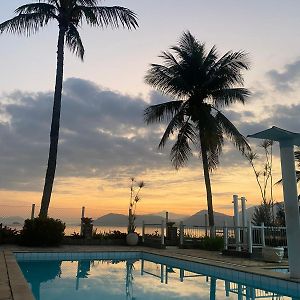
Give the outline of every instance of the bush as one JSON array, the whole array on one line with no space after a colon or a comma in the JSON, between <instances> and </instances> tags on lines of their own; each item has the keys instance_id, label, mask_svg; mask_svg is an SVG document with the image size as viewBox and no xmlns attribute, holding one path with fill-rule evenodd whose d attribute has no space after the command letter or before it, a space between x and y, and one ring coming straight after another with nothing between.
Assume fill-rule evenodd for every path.
<instances>
[{"instance_id":1,"label":"bush","mask_svg":"<svg viewBox=\"0 0 300 300\"><path fill-rule=\"evenodd\" d=\"M97 233L97 231L94 231L93 235L93 239L108 240L122 239L126 239L127 233L123 233L117 230L113 230L115 231L103 232Z\"/></svg>"},{"instance_id":2,"label":"bush","mask_svg":"<svg viewBox=\"0 0 300 300\"><path fill-rule=\"evenodd\" d=\"M189 243L187 243L182 247L187 248L195 248L204 250L215 251L219 251L223 249L224 245L224 241L222 237L202 237L198 239L194 239Z\"/></svg>"},{"instance_id":3,"label":"bush","mask_svg":"<svg viewBox=\"0 0 300 300\"><path fill-rule=\"evenodd\" d=\"M11 243L15 243L17 240L19 235L19 231L17 230L6 226L2 227L1 223L0 226L0 244Z\"/></svg>"},{"instance_id":4,"label":"bush","mask_svg":"<svg viewBox=\"0 0 300 300\"><path fill-rule=\"evenodd\" d=\"M24 226L22 230L21 229L20 241L22 245L31 246L56 246L60 245L64 236L65 225L62 221L58 219L48 218L34 218L33 220L29 219L25 220Z\"/></svg>"},{"instance_id":5,"label":"bush","mask_svg":"<svg viewBox=\"0 0 300 300\"><path fill-rule=\"evenodd\" d=\"M224 245L224 241L222 237L204 237L200 239L199 248L205 250L214 251L218 251L222 250Z\"/></svg>"}]
</instances>

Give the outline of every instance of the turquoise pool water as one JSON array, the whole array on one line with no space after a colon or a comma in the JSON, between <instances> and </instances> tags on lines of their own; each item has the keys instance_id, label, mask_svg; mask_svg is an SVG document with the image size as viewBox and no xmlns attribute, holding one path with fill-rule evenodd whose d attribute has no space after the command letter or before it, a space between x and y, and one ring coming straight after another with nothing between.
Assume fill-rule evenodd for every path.
<instances>
[{"instance_id":1,"label":"turquoise pool water","mask_svg":"<svg viewBox=\"0 0 300 300\"><path fill-rule=\"evenodd\" d=\"M105 253L16 253L17 260L26 279L30 285L36 300L97 300L101 299L110 300L124 299L129 300L154 300L183 299L187 300L196 299L292 299L300 299L300 284L292 283L274 278L255 275L250 273L233 271L228 269L155 255L141 252Z\"/></svg>"}]
</instances>

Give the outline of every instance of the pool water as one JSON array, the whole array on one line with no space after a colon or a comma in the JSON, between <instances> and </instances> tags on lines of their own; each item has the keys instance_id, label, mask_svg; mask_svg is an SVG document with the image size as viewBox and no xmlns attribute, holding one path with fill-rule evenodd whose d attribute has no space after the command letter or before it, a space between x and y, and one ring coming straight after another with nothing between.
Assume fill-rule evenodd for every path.
<instances>
[{"instance_id":1,"label":"pool water","mask_svg":"<svg viewBox=\"0 0 300 300\"><path fill-rule=\"evenodd\" d=\"M293 294L287 288L268 285L268 289L264 290L261 283L256 286L250 282L246 284L238 279L239 272L223 269L225 276L218 272L220 268L197 264L144 253L101 254L102 259L96 258L100 255L76 254L69 258L66 254L59 259L52 254L43 254L45 255L31 256L16 254L17 260L26 279L30 285L36 300L95 300L103 299L108 300L117 299L135 300L139 299L144 300L193 299L254 299L258 298L271 299L291 299L286 295L293 296L294 300L298 294Z\"/></svg>"}]
</instances>

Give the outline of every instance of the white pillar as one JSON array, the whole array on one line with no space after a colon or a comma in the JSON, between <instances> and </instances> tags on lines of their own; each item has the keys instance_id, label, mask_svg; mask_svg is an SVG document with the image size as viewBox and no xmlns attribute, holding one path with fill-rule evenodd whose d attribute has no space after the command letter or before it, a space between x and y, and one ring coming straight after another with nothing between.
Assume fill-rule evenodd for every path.
<instances>
[{"instance_id":1,"label":"white pillar","mask_svg":"<svg viewBox=\"0 0 300 300\"><path fill-rule=\"evenodd\" d=\"M246 204L246 199L245 197L241 197L242 216L242 229L243 245L245 249L247 246L247 221Z\"/></svg>"},{"instance_id":2,"label":"white pillar","mask_svg":"<svg viewBox=\"0 0 300 300\"><path fill-rule=\"evenodd\" d=\"M294 147L292 143L287 141L280 141L280 147L281 165L283 184L283 189L285 208L285 213L286 225L287 229L288 255L290 273L290 277L293 278L300 279L300 261L299 257L300 245L300 231L299 210L297 190L297 185L295 171L294 151Z\"/></svg>"},{"instance_id":3,"label":"white pillar","mask_svg":"<svg viewBox=\"0 0 300 300\"><path fill-rule=\"evenodd\" d=\"M246 199L245 197L241 197L242 214L242 224L243 228L247 227L247 221L246 206Z\"/></svg>"},{"instance_id":4,"label":"white pillar","mask_svg":"<svg viewBox=\"0 0 300 300\"><path fill-rule=\"evenodd\" d=\"M238 195L233 195L234 211L234 221L235 231L236 249L237 251L241 251L240 240L240 228L239 214Z\"/></svg>"}]
</instances>

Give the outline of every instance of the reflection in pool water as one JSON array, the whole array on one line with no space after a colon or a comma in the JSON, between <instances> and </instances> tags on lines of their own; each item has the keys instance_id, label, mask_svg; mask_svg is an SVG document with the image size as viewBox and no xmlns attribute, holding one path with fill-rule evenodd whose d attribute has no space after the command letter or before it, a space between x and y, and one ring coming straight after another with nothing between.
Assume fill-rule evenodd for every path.
<instances>
[{"instance_id":1,"label":"reflection in pool water","mask_svg":"<svg viewBox=\"0 0 300 300\"><path fill-rule=\"evenodd\" d=\"M188 300L193 299L258 299L290 299L277 294L241 284L236 282L225 281L197 273L190 272L183 269L179 269L171 266L142 259L128 259L126 260L95 260L61 261L56 260L50 261L19 261L19 264L27 280L30 284L36 300L57 300L61 299L84 300L106 299L105 300L117 299L136 300L184 299Z\"/></svg>"}]
</instances>

